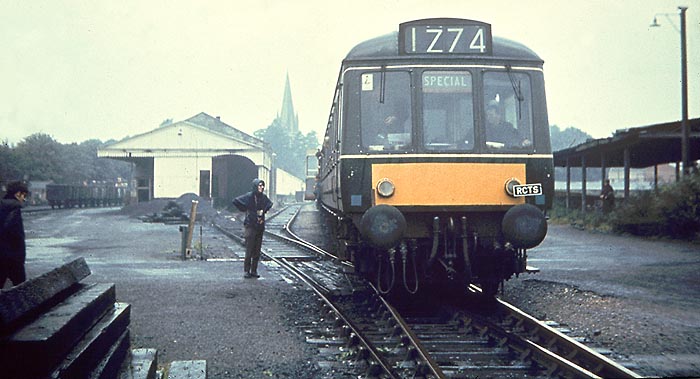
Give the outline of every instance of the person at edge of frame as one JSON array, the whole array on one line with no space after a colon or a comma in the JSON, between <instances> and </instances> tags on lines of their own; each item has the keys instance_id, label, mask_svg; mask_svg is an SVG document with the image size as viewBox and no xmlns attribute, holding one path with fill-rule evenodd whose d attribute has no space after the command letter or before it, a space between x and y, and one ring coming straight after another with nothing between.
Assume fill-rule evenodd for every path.
<instances>
[{"instance_id":1,"label":"person at edge of frame","mask_svg":"<svg viewBox=\"0 0 700 379\"><path fill-rule=\"evenodd\" d=\"M244 232L246 252L244 262L244 278L259 278L257 268L261 253L262 239L265 227L265 215L271 208L273 204L271 201L263 192L265 188L265 181L255 178L252 183L252 191L235 198L233 201L233 205L242 212L246 212L246 216L244 222L245 232Z\"/></svg>"},{"instance_id":2,"label":"person at edge of frame","mask_svg":"<svg viewBox=\"0 0 700 379\"><path fill-rule=\"evenodd\" d=\"M29 193L27 185L19 181L7 183L6 192L0 203L0 289L4 288L7 278L11 281L14 287L26 280L25 264L26 256L26 251L25 234L21 209Z\"/></svg>"},{"instance_id":3,"label":"person at edge of frame","mask_svg":"<svg viewBox=\"0 0 700 379\"><path fill-rule=\"evenodd\" d=\"M610 183L610 179L604 179L604 185L601 192L600 197L602 201L602 210L604 214L608 214L614 209L615 205L615 201L614 190Z\"/></svg>"}]
</instances>

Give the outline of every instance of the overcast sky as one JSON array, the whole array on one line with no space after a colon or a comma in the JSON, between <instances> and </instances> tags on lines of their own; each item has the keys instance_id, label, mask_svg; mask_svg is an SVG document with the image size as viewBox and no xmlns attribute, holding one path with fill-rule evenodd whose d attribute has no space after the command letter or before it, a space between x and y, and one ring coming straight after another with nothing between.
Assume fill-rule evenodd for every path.
<instances>
[{"instance_id":1,"label":"overcast sky","mask_svg":"<svg viewBox=\"0 0 700 379\"><path fill-rule=\"evenodd\" d=\"M358 0L350 1L160 1L124 0L116 1L2 0L0 6L0 140L15 143L34 133L43 132L64 143L123 138L153 130L165 119L180 121L204 111L247 133L267 127L280 111L285 79L288 72L301 132L315 131L322 137L341 60L356 43L399 29L398 23L420 18L443 17L466 18L490 23L494 35L517 40L532 48L544 61L550 125L579 128L597 138L610 136L615 130L681 119L679 5L687 5L689 101L690 118L700 117L700 3L688 0L526 1L415 0L405 1ZM648 27L656 13L662 28Z\"/></svg>"}]
</instances>

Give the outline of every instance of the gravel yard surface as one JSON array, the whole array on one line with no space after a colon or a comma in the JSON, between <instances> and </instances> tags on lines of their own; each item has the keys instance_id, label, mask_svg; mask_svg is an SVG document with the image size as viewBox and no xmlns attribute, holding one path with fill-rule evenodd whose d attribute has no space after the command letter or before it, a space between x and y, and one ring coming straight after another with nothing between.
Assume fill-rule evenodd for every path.
<instances>
[{"instance_id":1,"label":"gravel yard surface","mask_svg":"<svg viewBox=\"0 0 700 379\"><path fill-rule=\"evenodd\" d=\"M594 345L612 350L614 360L631 362L633 369L641 375L655 377L700 377L700 274L700 245L684 242L602 234L578 230L568 226L552 225L543 244L529 252L530 264L538 267L543 271L506 282L504 299L541 320L552 320L567 324L575 335L588 337Z\"/></svg>"},{"instance_id":2,"label":"gravel yard surface","mask_svg":"<svg viewBox=\"0 0 700 379\"><path fill-rule=\"evenodd\" d=\"M132 348L157 348L160 366L165 368L174 360L205 359L207 363L209 378L298 378L317 377L312 346L305 343L301 329L296 326L302 315L309 315L308 304L315 304L315 300L309 299L307 291L288 284L273 269L261 264L259 272L263 276L256 280L243 278L243 249L216 230L206 226L202 228L201 251L205 257L217 257L214 261L180 259L181 236L178 225L142 222L135 217L159 211L165 203L143 204L141 208L109 209L77 209L25 215L28 249L27 272L29 277L36 276L81 256L85 258L93 274L84 281L116 283L117 301L132 304L130 328ZM200 242L198 227L192 242L195 247ZM233 228L239 226L236 221L230 221Z\"/></svg>"},{"instance_id":3,"label":"gravel yard surface","mask_svg":"<svg viewBox=\"0 0 700 379\"><path fill-rule=\"evenodd\" d=\"M206 359L210 378L316 378L326 376L314 364L316 351L304 341L302 325L315 317L316 302L305 289L291 285L282 279L275 267L266 262L260 267L261 280L242 279L243 249L206 224L194 233L195 256L210 260L180 260L181 236L177 225L141 222L137 217L156 212L163 208L165 202L154 202L120 209L79 209L25 215L28 243L28 276L38 275L82 255L94 273L86 281L115 283L118 301L132 304L131 323L132 347L157 348L161 367L174 360ZM588 337L594 344L613 351L613 358L630 361L641 375L657 377L700 376L700 316L697 311L700 307L700 247L693 244L589 233L566 226L550 226L549 234L542 245L530 251L530 264L539 267L542 272L506 281L504 299L542 320L553 320L568 325L575 335ZM299 234L310 236L320 243L318 231L332 239L333 233L322 226L309 203L299 215ZM201 215L226 220L229 229L243 231L236 214L220 214L202 203ZM180 202L186 207L190 199L181 197Z\"/></svg>"},{"instance_id":4,"label":"gravel yard surface","mask_svg":"<svg viewBox=\"0 0 700 379\"><path fill-rule=\"evenodd\" d=\"M641 375L653 377L700 377L700 268L700 246L692 243L593 233L561 225L550 225L548 235L541 245L529 251L529 264L541 269L540 273L523 275L505 282L503 299L539 319L555 321L571 328L573 336L587 337L591 346L610 350L612 359L631 366L633 370ZM312 232L321 229L326 236L335 235L318 221L312 207L307 205L300 214L300 225L310 225L300 230L314 242L329 246L334 240L324 240Z\"/></svg>"}]
</instances>

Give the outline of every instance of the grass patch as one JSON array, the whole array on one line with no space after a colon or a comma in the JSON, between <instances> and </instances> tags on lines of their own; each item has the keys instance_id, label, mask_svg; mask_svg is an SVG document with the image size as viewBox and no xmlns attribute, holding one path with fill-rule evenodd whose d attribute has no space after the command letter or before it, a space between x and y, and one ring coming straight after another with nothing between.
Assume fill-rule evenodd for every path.
<instances>
[{"instance_id":1,"label":"grass patch","mask_svg":"<svg viewBox=\"0 0 700 379\"><path fill-rule=\"evenodd\" d=\"M584 212L580 210L566 210L565 204L562 200L555 201L553 209L549 212L551 224L570 224L576 228L604 232L626 233L643 236L651 236L700 241L700 175L697 171L676 183L664 186L658 192L650 191L639 192L622 201L618 201L618 206L610 213L606 215L597 209Z\"/></svg>"}]
</instances>

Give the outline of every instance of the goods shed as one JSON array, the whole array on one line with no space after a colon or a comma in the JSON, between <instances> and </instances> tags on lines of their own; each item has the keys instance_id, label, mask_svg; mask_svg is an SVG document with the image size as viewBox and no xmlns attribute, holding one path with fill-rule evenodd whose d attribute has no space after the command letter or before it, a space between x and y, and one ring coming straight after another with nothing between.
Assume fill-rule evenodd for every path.
<instances>
[{"instance_id":1,"label":"goods shed","mask_svg":"<svg viewBox=\"0 0 700 379\"><path fill-rule=\"evenodd\" d=\"M624 198L629 197L630 189L630 169L654 167L654 187L658 186L657 173L658 165L676 163L676 179L680 177L682 155L681 150L682 138L680 121L671 122L619 130L612 137L591 140L573 147L555 152L554 157L554 167L566 167L566 201L568 209L571 196L571 167L581 168L581 207L585 211L586 201L586 168L601 168L601 185L606 176L606 169L614 167L620 167L624 169ZM700 158L700 118L688 120L689 131L688 146L688 155L692 167Z\"/></svg>"},{"instance_id":2,"label":"goods shed","mask_svg":"<svg viewBox=\"0 0 700 379\"><path fill-rule=\"evenodd\" d=\"M176 198L185 193L194 193L205 198L210 198L219 203L229 203L233 197L251 190L251 183L254 178L261 178L268 183L267 193L274 200L276 192L274 177L274 157L270 147L261 140L245 133L221 121L220 117L213 117L205 113L200 113L188 119L162 126L154 130L113 143L98 150L98 157L122 160L133 164L133 173L130 184L135 193L131 195L141 201L148 201L154 198Z\"/></svg>"}]
</instances>

